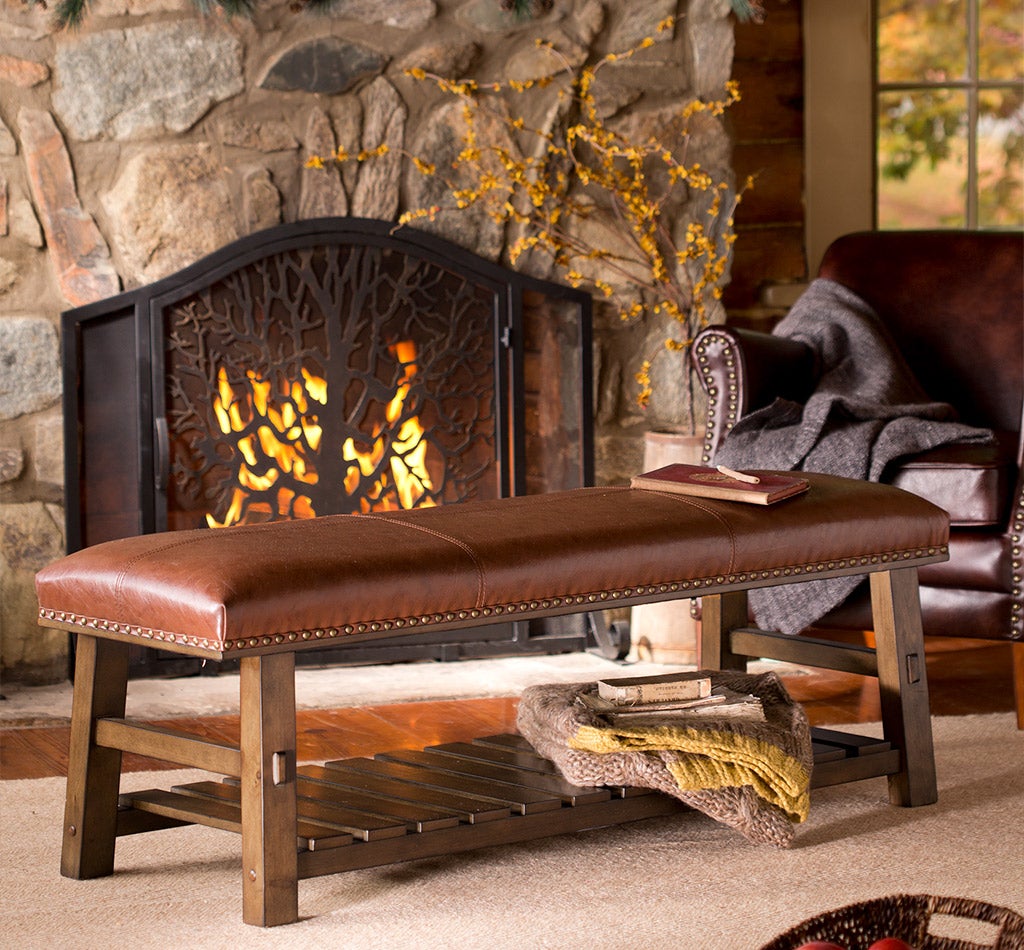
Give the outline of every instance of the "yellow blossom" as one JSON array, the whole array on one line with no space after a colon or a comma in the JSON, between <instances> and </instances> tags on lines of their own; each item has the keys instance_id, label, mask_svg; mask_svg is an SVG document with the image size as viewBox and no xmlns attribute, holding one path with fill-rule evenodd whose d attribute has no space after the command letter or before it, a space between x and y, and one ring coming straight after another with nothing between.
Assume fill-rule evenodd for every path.
<instances>
[{"instance_id":1,"label":"yellow blossom","mask_svg":"<svg viewBox=\"0 0 1024 950\"><path fill-rule=\"evenodd\" d=\"M751 179L735 190L687 157L688 121L699 114L716 117L740 98L737 83L730 81L719 98L694 98L675 111L679 149L656 138L637 138L607 125L598 108L594 91L601 68L654 46L655 38L646 37L629 50L605 54L595 65L576 66L549 41L535 41L552 55L551 75L542 78L478 84L472 80L446 80L416 69L407 71L413 78L432 81L441 92L461 99L464 124L459 153L452 164L460 183L449 186L446 204L458 208L479 207L497 223L521 229L508 247L507 259L514 264L526 252L544 253L570 284L589 286L595 294L613 302L622 320L635 320L646 313L663 314L681 327L664 346L675 353L689 348L696 330L709 320L709 303L720 298L735 235L732 215ZM575 120L562 130L538 130L508 107L511 99L569 73L569 82L559 81L559 94L576 103ZM711 193L700 202L705 213L679 231L671 217L701 193ZM515 146L504 145L485 134L493 125L477 121L485 114L502 122ZM639 404L646 405L651 395L650 360L646 360L637 376ZM424 175L435 171L431 164L415 158L414 164ZM674 17L658 23L658 34L674 28ZM577 225L590 218L600 226L584 229ZM426 215L438 213L436 205Z\"/></svg>"}]
</instances>

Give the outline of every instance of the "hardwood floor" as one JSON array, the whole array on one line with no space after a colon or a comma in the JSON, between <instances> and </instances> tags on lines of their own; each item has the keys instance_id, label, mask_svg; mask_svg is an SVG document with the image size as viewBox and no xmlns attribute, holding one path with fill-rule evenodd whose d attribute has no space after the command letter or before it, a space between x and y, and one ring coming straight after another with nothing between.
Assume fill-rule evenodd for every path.
<instances>
[{"instance_id":1,"label":"hardwood floor","mask_svg":"<svg viewBox=\"0 0 1024 950\"><path fill-rule=\"evenodd\" d=\"M299 712L299 761L367 755L390 749L455 741L515 730L516 698L497 698L388 705ZM932 712L935 716L1013 711L1012 659L1010 645L966 640L929 640L927 661ZM804 704L814 725L872 721L879 719L878 689L875 680L828 671L813 671L782 675L793 698ZM33 778L66 775L69 728L61 726L0 729L0 779ZM160 724L186 729L199 735L227 742L238 742L238 723L236 715L201 718L164 720ZM125 770L134 771L169 768L165 762L125 755Z\"/></svg>"}]
</instances>

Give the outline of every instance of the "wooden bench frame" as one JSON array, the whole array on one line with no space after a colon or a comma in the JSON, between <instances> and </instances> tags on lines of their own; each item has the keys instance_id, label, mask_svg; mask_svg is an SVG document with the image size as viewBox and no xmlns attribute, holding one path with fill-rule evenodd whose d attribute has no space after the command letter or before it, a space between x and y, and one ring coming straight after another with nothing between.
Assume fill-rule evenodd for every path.
<instances>
[{"instance_id":1,"label":"wooden bench frame","mask_svg":"<svg viewBox=\"0 0 1024 950\"><path fill-rule=\"evenodd\" d=\"M242 657L240 680L241 741L236 748L125 720L128 660L128 642L79 632L61 872L71 878L91 878L113 874L116 837L198 821L242 832L243 920L262 927L293 922L298 918L298 881L308 877L608 825L682 810L672 797L626 789L607 790L604 798L568 803L576 806L397 837L317 848L307 837L297 849L296 741L294 651ZM885 739L881 741L830 732L817 733L814 787L886 775L892 803L907 806L928 805L937 799L923 644L917 597L917 566L935 559L923 558L870 574L877 643L876 649L781 636L748 627L746 589L769 585L762 581L703 591L702 665L708 668L743 669L746 656L772 657L878 677ZM173 795L118 796L122 752L136 753L233 777L240 782L240 821L216 809L186 811ZM667 599L662 591L633 602Z\"/></svg>"}]
</instances>

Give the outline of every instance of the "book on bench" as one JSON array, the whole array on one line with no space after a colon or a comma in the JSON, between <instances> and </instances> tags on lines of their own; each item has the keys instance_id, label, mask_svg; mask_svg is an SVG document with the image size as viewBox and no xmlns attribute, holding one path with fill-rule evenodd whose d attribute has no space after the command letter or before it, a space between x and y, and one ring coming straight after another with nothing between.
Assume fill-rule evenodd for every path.
<instances>
[{"instance_id":1,"label":"book on bench","mask_svg":"<svg viewBox=\"0 0 1024 950\"><path fill-rule=\"evenodd\" d=\"M677 463L632 477L630 488L666 492L768 505L807 491L809 484L806 478L786 473L760 473L752 475L720 467L716 468Z\"/></svg>"}]
</instances>

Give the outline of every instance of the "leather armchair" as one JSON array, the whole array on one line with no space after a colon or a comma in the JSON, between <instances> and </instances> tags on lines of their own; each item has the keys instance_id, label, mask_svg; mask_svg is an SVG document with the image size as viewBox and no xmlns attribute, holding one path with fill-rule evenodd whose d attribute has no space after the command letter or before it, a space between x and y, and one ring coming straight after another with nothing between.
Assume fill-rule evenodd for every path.
<instances>
[{"instance_id":1,"label":"leather armchair","mask_svg":"<svg viewBox=\"0 0 1024 950\"><path fill-rule=\"evenodd\" d=\"M891 463L881 479L928 498L949 512L951 521L950 561L923 568L920 574L924 634L1014 641L1013 658L1018 727L1024 729L1024 579L1021 551L1024 522L1024 482L1022 462L1022 413L1024 409L1024 235L1018 232L917 231L855 233L838 238L827 250L818 273L846 286L868 302L882 318L901 353L930 398L951 403L964 423L993 429L998 439L994 445L950 445ZM709 463L737 420L779 397L801 402L813 391L816 382L814 353L799 341L745 329L715 325L699 333L691 353L708 400L708 426L703 458ZM856 593L815 627L870 630L870 607L866 595Z\"/></svg>"}]
</instances>

